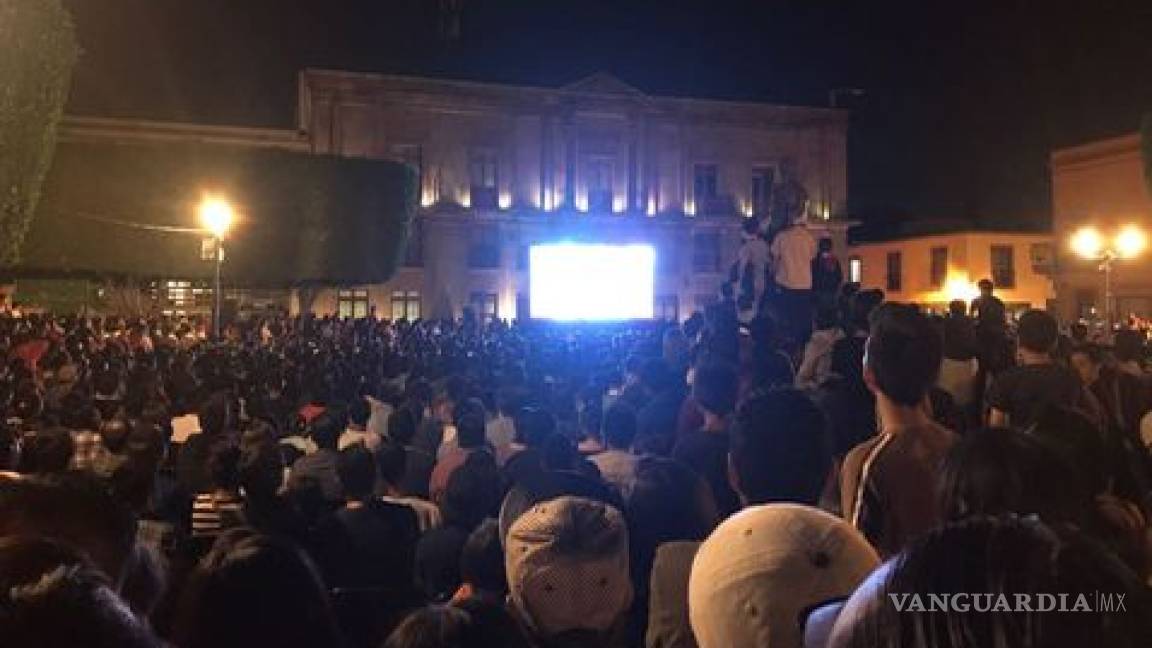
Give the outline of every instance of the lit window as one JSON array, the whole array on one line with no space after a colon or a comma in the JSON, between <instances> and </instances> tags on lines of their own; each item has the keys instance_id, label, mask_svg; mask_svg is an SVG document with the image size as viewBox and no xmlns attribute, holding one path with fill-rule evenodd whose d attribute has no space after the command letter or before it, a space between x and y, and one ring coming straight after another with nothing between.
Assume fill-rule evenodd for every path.
<instances>
[{"instance_id":1,"label":"lit window","mask_svg":"<svg viewBox=\"0 0 1152 648\"><path fill-rule=\"evenodd\" d=\"M420 318L420 295L418 291L393 291L391 299L391 319L394 321L404 320L413 321Z\"/></svg>"},{"instance_id":2,"label":"lit window","mask_svg":"<svg viewBox=\"0 0 1152 648\"><path fill-rule=\"evenodd\" d=\"M369 310L369 306L368 293L367 289L339 289L337 293L337 316L343 318L360 318L367 317Z\"/></svg>"},{"instance_id":3,"label":"lit window","mask_svg":"<svg viewBox=\"0 0 1152 648\"><path fill-rule=\"evenodd\" d=\"M858 257L852 257L849 261L849 281L858 284L862 283L862 260Z\"/></svg>"},{"instance_id":4,"label":"lit window","mask_svg":"<svg viewBox=\"0 0 1152 648\"><path fill-rule=\"evenodd\" d=\"M929 283L932 288L939 289L943 287L947 276L948 256L948 248L945 246L932 247L930 251L930 272Z\"/></svg>"}]
</instances>

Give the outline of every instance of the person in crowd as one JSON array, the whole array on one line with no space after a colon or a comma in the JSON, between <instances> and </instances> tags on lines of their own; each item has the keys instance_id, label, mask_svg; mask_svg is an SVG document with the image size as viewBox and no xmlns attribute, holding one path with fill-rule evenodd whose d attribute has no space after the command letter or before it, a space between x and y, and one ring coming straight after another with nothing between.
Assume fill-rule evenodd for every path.
<instances>
[{"instance_id":1,"label":"person in crowd","mask_svg":"<svg viewBox=\"0 0 1152 648\"><path fill-rule=\"evenodd\" d=\"M503 608L490 603L469 600L461 603L450 605L433 605L422 608L409 615L389 636L382 648L442 648L449 646L456 648L487 648L499 646L509 648L528 648L529 644L519 627Z\"/></svg>"},{"instance_id":2,"label":"person in crowd","mask_svg":"<svg viewBox=\"0 0 1152 648\"><path fill-rule=\"evenodd\" d=\"M943 358L938 386L949 394L957 407L966 410L974 405L981 394L977 389L978 362L979 348L974 321L967 314L967 305L961 300L953 300L949 305L949 311L943 322Z\"/></svg>"},{"instance_id":3,"label":"person in crowd","mask_svg":"<svg viewBox=\"0 0 1152 648\"><path fill-rule=\"evenodd\" d=\"M719 520L719 515L710 490L700 476L679 462L663 457L649 456L641 459L637 466L635 483L624 509L629 529L631 571L634 593L632 635L638 644L646 635L661 645L672 645L663 641L665 635L674 635L687 629L686 592L688 569L697 546L715 527ZM657 581L653 569L657 552L674 552L673 558L686 557L675 564L683 566L682 583L673 583L671 577ZM650 579L654 585L669 585L664 588L656 587L649 606ZM648 620L650 606L655 618Z\"/></svg>"},{"instance_id":4,"label":"person in crowd","mask_svg":"<svg viewBox=\"0 0 1152 648\"><path fill-rule=\"evenodd\" d=\"M805 609L838 597L848 597L880 562L875 550L855 529L838 517L803 505L776 503L749 508L723 522L701 546L692 565L688 591L688 607L692 631L699 648L725 648L733 646L800 646L803 634L798 620Z\"/></svg>"},{"instance_id":5,"label":"person in crowd","mask_svg":"<svg viewBox=\"0 0 1152 648\"><path fill-rule=\"evenodd\" d=\"M70 468L78 470L95 470L97 466L106 464L108 451L99 432L100 424L96 410L80 392L74 392L64 397L61 404L61 424L71 432L74 448Z\"/></svg>"},{"instance_id":6,"label":"person in crowd","mask_svg":"<svg viewBox=\"0 0 1152 648\"><path fill-rule=\"evenodd\" d=\"M604 480L619 490L623 497L627 499L635 482L638 457L631 451L637 428L636 414L632 407L624 403L616 403L605 412L603 420L604 438L608 449L589 458L595 464Z\"/></svg>"},{"instance_id":7,"label":"person in crowd","mask_svg":"<svg viewBox=\"0 0 1152 648\"><path fill-rule=\"evenodd\" d=\"M1076 532L1057 532L1034 518L974 516L931 531L875 573L852 595L835 622L828 644L829 648L862 648L869 645L897 648L965 648L990 645L1055 647L1093 645L1132 648L1152 643L1149 590L1117 560ZM1107 592L1111 601L1124 599L1124 609L1104 609L1096 593ZM945 594L954 603L933 608L931 597Z\"/></svg>"},{"instance_id":8,"label":"person in crowd","mask_svg":"<svg viewBox=\"0 0 1152 648\"><path fill-rule=\"evenodd\" d=\"M932 485L937 483L939 467L955 440L955 433L938 425L932 420L927 401L930 390L937 380L942 357L942 339L936 327L912 305L888 303L874 311L865 354L864 380L876 397L878 417L881 427L879 434L855 447L845 458L841 473L841 512L886 557L899 552L906 542L939 523L941 516Z\"/></svg>"},{"instance_id":9,"label":"person in crowd","mask_svg":"<svg viewBox=\"0 0 1152 648\"><path fill-rule=\"evenodd\" d=\"M628 529L620 511L601 502L577 497L562 497L533 506L512 524L506 542L506 567L510 590L510 605L513 613L541 647L580 646L591 648L625 646L626 614L632 602L633 592L629 574Z\"/></svg>"},{"instance_id":10,"label":"person in crowd","mask_svg":"<svg viewBox=\"0 0 1152 648\"><path fill-rule=\"evenodd\" d=\"M770 249L770 261L774 283L778 291L775 296L780 319L783 324L784 334L796 345L801 346L806 343L812 327L813 289L812 263L817 255L817 243L802 221L795 217L773 237Z\"/></svg>"},{"instance_id":11,"label":"person in crowd","mask_svg":"<svg viewBox=\"0 0 1152 648\"><path fill-rule=\"evenodd\" d=\"M372 452L360 444L354 444L340 451L337 462L337 469L344 492L345 503L319 530L317 560L326 577L326 583L335 587L384 587L399 591L412 586L414 578L415 551L419 533L415 513L411 507L385 502L375 497L377 466Z\"/></svg>"},{"instance_id":12,"label":"person in crowd","mask_svg":"<svg viewBox=\"0 0 1152 648\"><path fill-rule=\"evenodd\" d=\"M491 418L487 421L485 435L494 452L498 462L502 465L511 453L511 449L515 436L515 429L513 417L520 407L521 396L514 388L506 388L499 391L496 395L496 408Z\"/></svg>"},{"instance_id":13,"label":"person in crowd","mask_svg":"<svg viewBox=\"0 0 1152 648\"><path fill-rule=\"evenodd\" d=\"M460 571L462 584L453 597L454 601L479 600L502 606L508 593L508 585L504 561L504 551L500 536L498 520L492 518L487 518L470 533L462 549Z\"/></svg>"},{"instance_id":14,"label":"person in crowd","mask_svg":"<svg viewBox=\"0 0 1152 648\"><path fill-rule=\"evenodd\" d=\"M179 480L185 491L191 495L206 491L208 487L207 460L213 446L219 442L226 442L226 437L232 433L234 425L231 399L224 393L216 393L202 401L197 415L199 422L199 432L187 438L180 449L178 471Z\"/></svg>"},{"instance_id":15,"label":"person in crowd","mask_svg":"<svg viewBox=\"0 0 1152 648\"><path fill-rule=\"evenodd\" d=\"M212 541L224 531L244 525L243 510L243 500L240 493L241 482L239 468L241 451L237 446L221 441L211 450L208 461L209 489L196 495L192 505L190 526L193 537Z\"/></svg>"},{"instance_id":16,"label":"person in crowd","mask_svg":"<svg viewBox=\"0 0 1152 648\"><path fill-rule=\"evenodd\" d=\"M0 634L4 645L13 648L29 648L45 646L64 648L159 648L164 644L152 634L145 622L138 619L110 586L107 577L77 549L45 538L7 536L0 539L0 588L4 593L3 613L0 617Z\"/></svg>"},{"instance_id":17,"label":"person in crowd","mask_svg":"<svg viewBox=\"0 0 1152 648\"><path fill-rule=\"evenodd\" d=\"M1137 444L1140 421L1152 407L1152 395L1140 378L1128 372L1106 364L1103 351L1096 345L1088 345L1072 349L1070 363L1102 411L1107 428L1114 434Z\"/></svg>"},{"instance_id":18,"label":"person in crowd","mask_svg":"<svg viewBox=\"0 0 1152 648\"><path fill-rule=\"evenodd\" d=\"M822 305L817 308L815 320L815 330L805 346L803 357L795 378L796 387L809 389L816 388L832 374L832 358L834 345L846 336L841 327L834 307Z\"/></svg>"},{"instance_id":19,"label":"person in crowd","mask_svg":"<svg viewBox=\"0 0 1152 648\"><path fill-rule=\"evenodd\" d=\"M470 455L477 452L485 452L491 454L486 442L486 415L484 406L479 399L469 398L456 405L453 415L453 426L456 431L455 446L440 456L431 474L428 490L431 500L436 503L441 501L450 478L455 471L466 462Z\"/></svg>"},{"instance_id":20,"label":"person in crowd","mask_svg":"<svg viewBox=\"0 0 1152 648\"><path fill-rule=\"evenodd\" d=\"M365 396L353 400L347 410L347 427L340 435L338 441L338 449L342 450L353 444L361 444L371 451L375 451L381 443L381 437L376 433L369 431L368 424L372 414L371 406Z\"/></svg>"},{"instance_id":21,"label":"person in crowd","mask_svg":"<svg viewBox=\"0 0 1152 648\"><path fill-rule=\"evenodd\" d=\"M1069 405L1080 408L1099 420L1099 408L1087 391L1075 371L1054 361L1052 354L1058 335L1057 321L1049 314L1038 310L1029 310L1020 317L1018 325L1018 354L1019 365L996 377L988 390L987 399L990 410L988 422L993 427L1011 426L1020 429L1029 427L1044 408L1050 405Z\"/></svg>"},{"instance_id":22,"label":"person in crowd","mask_svg":"<svg viewBox=\"0 0 1152 648\"><path fill-rule=\"evenodd\" d=\"M556 419L549 411L536 407L526 407L521 410L514 419L516 433L513 453L504 464L503 471L508 481L515 484L538 478L544 469L543 446L556 433Z\"/></svg>"},{"instance_id":23,"label":"person in crowd","mask_svg":"<svg viewBox=\"0 0 1152 648\"><path fill-rule=\"evenodd\" d=\"M844 280L841 262L834 252L832 239L827 237L821 237L817 243L817 254L812 263L813 289L818 306L834 308L836 297Z\"/></svg>"},{"instance_id":24,"label":"person in crowd","mask_svg":"<svg viewBox=\"0 0 1152 648\"><path fill-rule=\"evenodd\" d=\"M461 585L460 563L463 549L471 533L486 518L497 515L504 492L499 470L493 458L488 453L474 453L450 476L441 505L443 525L421 535L416 550L416 582L430 601L443 602L449 600Z\"/></svg>"},{"instance_id":25,"label":"person in crowd","mask_svg":"<svg viewBox=\"0 0 1152 648\"><path fill-rule=\"evenodd\" d=\"M271 536L261 535L247 529L235 529L222 535L211 551L197 566L182 593L173 633L173 643L180 648L246 648L263 645L290 648L314 648L320 646L342 646L343 640L332 607L330 598L311 560L294 545Z\"/></svg>"},{"instance_id":26,"label":"person in crowd","mask_svg":"<svg viewBox=\"0 0 1152 648\"><path fill-rule=\"evenodd\" d=\"M1008 333L1007 314L1004 303L994 295L994 283L986 277L978 282L979 295L970 305L970 315L974 318L979 352L980 376L979 380L982 385L989 377L996 376L1001 372L1010 367L1012 363Z\"/></svg>"},{"instance_id":27,"label":"person in crowd","mask_svg":"<svg viewBox=\"0 0 1152 648\"><path fill-rule=\"evenodd\" d=\"M738 378L736 370L732 365L720 360L702 362L695 371L692 389L693 398L701 410L704 420L702 427L681 437L673 450L673 458L682 461L703 477L710 486L722 516L728 516L739 507L738 499L728 482L729 429L731 416L735 408L737 398Z\"/></svg>"},{"instance_id":28,"label":"person in crowd","mask_svg":"<svg viewBox=\"0 0 1152 648\"><path fill-rule=\"evenodd\" d=\"M1147 358L1147 338L1143 332L1130 329L1124 329L1116 332L1114 337L1113 352L1116 362L1116 368L1139 379L1146 389L1152 384L1152 379L1146 369L1144 364Z\"/></svg>"},{"instance_id":29,"label":"person in crowd","mask_svg":"<svg viewBox=\"0 0 1152 648\"><path fill-rule=\"evenodd\" d=\"M644 445L652 451L665 456L670 453L674 444L678 417L687 393L684 378L686 374L688 359L675 359L675 365L669 363L666 358L658 362L650 362L646 364L643 379L650 391L651 397L646 404L636 412L638 440L644 440Z\"/></svg>"},{"instance_id":30,"label":"person in crowd","mask_svg":"<svg viewBox=\"0 0 1152 648\"><path fill-rule=\"evenodd\" d=\"M341 502L344 494L337 470L338 453L337 448L339 436L345 428L345 415L337 408L331 408L323 413L316 416L309 425L311 437L317 448L315 452L303 456L294 463L290 471L287 483L289 490L302 490L308 488L317 490L326 502Z\"/></svg>"},{"instance_id":31,"label":"person in crowd","mask_svg":"<svg viewBox=\"0 0 1152 648\"><path fill-rule=\"evenodd\" d=\"M416 517L418 528L421 534L441 525L442 519L439 507L425 499L404 495L400 488L404 476L407 457L406 449L399 443L391 440L385 440L375 453L378 475L378 490L381 500L388 503L402 505L411 508Z\"/></svg>"},{"instance_id":32,"label":"person in crowd","mask_svg":"<svg viewBox=\"0 0 1152 648\"><path fill-rule=\"evenodd\" d=\"M303 514L289 498L284 497L281 493L285 480L285 469L279 446L269 434L262 432L254 434L246 433L240 448L239 476L243 497L242 516L247 526L263 534L285 537L301 543L306 541L308 523Z\"/></svg>"},{"instance_id":33,"label":"person in crowd","mask_svg":"<svg viewBox=\"0 0 1152 648\"><path fill-rule=\"evenodd\" d=\"M768 287L770 256L769 245L760 234L759 221L755 219L746 219L743 224L742 240L738 255L733 278L737 285L736 303L738 315L741 322L748 323L757 317L761 310Z\"/></svg>"},{"instance_id":34,"label":"person in crowd","mask_svg":"<svg viewBox=\"0 0 1152 648\"><path fill-rule=\"evenodd\" d=\"M69 431L63 428L56 427L32 432L24 437L19 472L32 475L46 475L59 474L69 470L74 452L73 439Z\"/></svg>"},{"instance_id":35,"label":"person in crowd","mask_svg":"<svg viewBox=\"0 0 1152 648\"><path fill-rule=\"evenodd\" d=\"M404 449L404 473L398 485L399 492L406 496L427 499L431 475L437 459L434 454L412 444L420 421L419 412L408 405L395 410L389 418L389 439Z\"/></svg>"}]
</instances>

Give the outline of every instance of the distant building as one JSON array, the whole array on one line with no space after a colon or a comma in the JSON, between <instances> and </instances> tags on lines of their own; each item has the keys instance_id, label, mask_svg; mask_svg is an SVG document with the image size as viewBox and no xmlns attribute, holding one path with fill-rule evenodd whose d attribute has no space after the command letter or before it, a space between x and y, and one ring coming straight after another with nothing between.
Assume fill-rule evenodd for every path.
<instances>
[{"instance_id":1,"label":"distant building","mask_svg":"<svg viewBox=\"0 0 1152 648\"><path fill-rule=\"evenodd\" d=\"M1078 258L1067 246L1073 232L1085 225L1095 225L1105 232L1114 232L1119 225L1135 223L1152 235L1152 203L1145 180L1139 134L1132 134L1056 150L1051 155L1053 227L1057 263L1056 288L1059 311L1064 318L1091 317L1103 312L1104 289L1102 276L1096 263ZM1113 267L1114 313L1120 318L1132 313L1144 317L1152 316L1152 249L1137 260L1116 262Z\"/></svg>"},{"instance_id":2,"label":"distant building","mask_svg":"<svg viewBox=\"0 0 1152 648\"><path fill-rule=\"evenodd\" d=\"M530 313L528 251L532 244L564 240L651 244L657 251L654 313L659 317L681 319L715 299L736 257L743 218L768 216L781 195L807 194L807 224L817 237L830 237L842 259L846 251L846 112L832 109L651 96L603 73L558 89L306 69L300 75L297 129L240 128L121 119L65 118L60 129L62 141L165 144L267 149L402 161L418 169L420 204L402 265L387 283L312 287L307 290L229 288L225 297L240 307L267 307L345 315L402 318L458 316L467 305L483 316L510 319ZM158 312L204 312L212 301L209 284L201 278L150 276L138 310ZM78 294L105 294L105 289L81 284Z\"/></svg>"},{"instance_id":3,"label":"distant building","mask_svg":"<svg viewBox=\"0 0 1152 648\"><path fill-rule=\"evenodd\" d=\"M653 244L658 255L655 315L678 319L714 300L737 254L741 217L766 215L787 172L807 191L810 225L818 236L831 236L843 253L846 225L834 218L844 213L846 196L845 113L828 109L649 96L611 76L599 74L558 89L315 70L301 73L299 119L316 153L393 158L420 168L422 207L406 264L387 285L336 287L317 295L314 310L358 315L374 308L382 317L458 315L463 306L472 305L480 315L509 319L530 312L527 259L530 245L563 239Z\"/></svg>"},{"instance_id":4,"label":"distant building","mask_svg":"<svg viewBox=\"0 0 1152 648\"><path fill-rule=\"evenodd\" d=\"M848 280L861 282L863 288L880 288L890 300L916 303L943 311L951 300L961 299L969 303L977 294L976 282L986 278L994 282L997 294L1011 310L1046 307L1054 295L1051 277L1052 237L1048 233L979 231L963 229L944 233L926 234L885 240L856 242L850 245L845 274Z\"/></svg>"}]
</instances>

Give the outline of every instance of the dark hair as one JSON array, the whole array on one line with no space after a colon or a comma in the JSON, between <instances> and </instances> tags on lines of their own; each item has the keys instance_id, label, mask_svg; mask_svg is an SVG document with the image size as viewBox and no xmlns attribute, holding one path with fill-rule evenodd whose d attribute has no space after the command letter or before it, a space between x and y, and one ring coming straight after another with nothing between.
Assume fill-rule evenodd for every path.
<instances>
[{"instance_id":1,"label":"dark hair","mask_svg":"<svg viewBox=\"0 0 1152 648\"><path fill-rule=\"evenodd\" d=\"M494 518L487 518L472 531L464 545L461 555L460 575L463 581L473 586L474 589L503 597L508 591L508 586L503 549L499 533L499 525Z\"/></svg>"},{"instance_id":2,"label":"dark hair","mask_svg":"<svg viewBox=\"0 0 1152 648\"><path fill-rule=\"evenodd\" d=\"M871 318L871 330L866 346L866 362L874 377L876 386L882 393L900 405L913 406L921 403L937 379L943 355L943 340L939 329L914 306L906 304L886 303L876 309Z\"/></svg>"},{"instance_id":3,"label":"dark hair","mask_svg":"<svg viewBox=\"0 0 1152 648\"><path fill-rule=\"evenodd\" d=\"M530 447L537 447L542 445L547 439L555 433L556 427L556 421L552 414L546 410L533 407L524 407L514 418L514 424L516 441Z\"/></svg>"},{"instance_id":4,"label":"dark hair","mask_svg":"<svg viewBox=\"0 0 1152 648\"><path fill-rule=\"evenodd\" d=\"M487 453L472 453L463 465L453 472L448 481L441 505L444 522L470 531L487 517L496 515L503 493L500 474L493 458Z\"/></svg>"},{"instance_id":5,"label":"dark hair","mask_svg":"<svg viewBox=\"0 0 1152 648\"><path fill-rule=\"evenodd\" d=\"M450 605L431 605L413 611L404 620L389 636L382 648L464 648L469 645L468 637L471 633L471 617L467 612Z\"/></svg>"},{"instance_id":6,"label":"dark hair","mask_svg":"<svg viewBox=\"0 0 1152 648\"><path fill-rule=\"evenodd\" d=\"M198 417L202 434L209 436L218 436L228 432L228 427L232 424L231 415L231 400L226 393L218 392L210 396L203 401L198 409Z\"/></svg>"},{"instance_id":7,"label":"dark hair","mask_svg":"<svg viewBox=\"0 0 1152 648\"><path fill-rule=\"evenodd\" d=\"M402 446L407 445L415 435L417 427L417 417L409 407L405 406L394 410L390 415L388 421L388 435L393 441Z\"/></svg>"},{"instance_id":8,"label":"dark hair","mask_svg":"<svg viewBox=\"0 0 1152 648\"><path fill-rule=\"evenodd\" d=\"M1104 355L1103 351L1098 345L1092 344L1085 344L1074 347L1071 351L1069 356L1078 354L1086 357L1093 365L1101 365L1104 361Z\"/></svg>"},{"instance_id":9,"label":"dark hair","mask_svg":"<svg viewBox=\"0 0 1152 648\"><path fill-rule=\"evenodd\" d=\"M994 289L995 285L990 279L985 278L978 281L977 285L979 289L983 291L986 290L990 291Z\"/></svg>"},{"instance_id":10,"label":"dark hair","mask_svg":"<svg viewBox=\"0 0 1152 648\"><path fill-rule=\"evenodd\" d=\"M48 428L31 434L25 437L23 445L21 472L28 474L56 474L68 471L74 451L74 443L70 432L62 428Z\"/></svg>"},{"instance_id":11,"label":"dark hair","mask_svg":"<svg viewBox=\"0 0 1152 648\"><path fill-rule=\"evenodd\" d=\"M637 432L637 420L636 411L626 403L614 403L604 414L602 425L604 439L610 448L619 449L627 449L631 447Z\"/></svg>"},{"instance_id":12,"label":"dark hair","mask_svg":"<svg viewBox=\"0 0 1152 648\"><path fill-rule=\"evenodd\" d=\"M482 447L486 440L486 417L484 405L479 399L471 398L457 402L453 412L453 419L457 432L457 441L460 448L471 449Z\"/></svg>"},{"instance_id":13,"label":"dark hair","mask_svg":"<svg viewBox=\"0 0 1152 648\"><path fill-rule=\"evenodd\" d=\"M345 499L361 501L369 499L373 495L377 473L377 467L371 452L362 445L357 443L349 446L340 451L337 458L337 472L342 485Z\"/></svg>"},{"instance_id":14,"label":"dark hair","mask_svg":"<svg viewBox=\"0 0 1152 648\"><path fill-rule=\"evenodd\" d=\"M1140 332L1128 329L1117 331L1114 338L1114 354L1117 360L1121 362L1135 361L1140 362L1144 360L1146 347L1144 335Z\"/></svg>"},{"instance_id":15,"label":"dark hair","mask_svg":"<svg viewBox=\"0 0 1152 648\"><path fill-rule=\"evenodd\" d=\"M319 448L333 450L337 448L339 438L345 429L347 420L345 413L339 408L331 407L313 419L310 425L310 433L311 437Z\"/></svg>"},{"instance_id":16,"label":"dark hair","mask_svg":"<svg viewBox=\"0 0 1152 648\"><path fill-rule=\"evenodd\" d=\"M789 388L772 390L754 397L743 403L737 412L731 431L729 455L736 483L732 484L750 505L774 502L793 502L814 506L818 501L832 464L832 455L823 413L808 397L798 390Z\"/></svg>"},{"instance_id":17,"label":"dark hair","mask_svg":"<svg viewBox=\"0 0 1152 648\"><path fill-rule=\"evenodd\" d=\"M0 539L0 588L3 592L4 610L0 625L4 645L13 648L31 648L35 646L82 646L96 648L150 648L162 645L109 586L108 580L74 549L47 539L10 537Z\"/></svg>"},{"instance_id":18,"label":"dark hair","mask_svg":"<svg viewBox=\"0 0 1152 648\"><path fill-rule=\"evenodd\" d=\"M964 300L960 299L956 299L949 302L948 309L950 314L958 316L962 316L967 314L968 306Z\"/></svg>"},{"instance_id":19,"label":"dark hair","mask_svg":"<svg viewBox=\"0 0 1152 648\"><path fill-rule=\"evenodd\" d=\"M363 397L359 397L352 400L347 409L347 417L349 422L356 425L362 426L366 425L371 415L371 409L367 399Z\"/></svg>"},{"instance_id":20,"label":"dark hair","mask_svg":"<svg viewBox=\"0 0 1152 648\"><path fill-rule=\"evenodd\" d=\"M975 515L1034 514L1049 524L1082 523L1093 495L1084 481L1075 477L1075 470L1062 457L1035 438L1009 429L982 429L969 432L952 447L943 464L941 479L941 509L946 519L961 519Z\"/></svg>"},{"instance_id":21,"label":"dark hair","mask_svg":"<svg viewBox=\"0 0 1152 648\"><path fill-rule=\"evenodd\" d=\"M407 461L407 451L400 443L389 440L384 440L375 451L378 475L382 482L394 487L398 486L403 479L405 473Z\"/></svg>"},{"instance_id":22,"label":"dark hair","mask_svg":"<svg viewBox=\"0 0 1152 648\"><path fill-rule=\"evenodd\" d=\"M240 482L248 498L257 497L271 497L276 495L283 482L284 463L280 450L279 444L270 438L262 438L256 441L242 445L239 463L239 474Z\"/></svg>"},{"instance_id":23,"label":"dark hair","mask_svg":"<svg viewBox=\"0 0 1152 648\"><path fill-rule=\"evenodd\" d=\"M693 396L701 408L718 416L726 416L734 410L736 403L738 387L738 376L735 366L730 363L715 358L711 358L699 364L695 370L693 386Z\"/></svg>"},{"instance_id":24,"label":"dark hair","mask_svg":"<svg viewBox=\"0 0 1152 648\"><path fill-rule=\"evenodd\" d=\"M259 645L306 648L314 646L334 646L342 643L328 595L313 564L304 553L286 541L244 529L236 529L222 534L211 551L194 570L184 591L174 625L174 641L182 648L214 648L222 646L254 646Z\"/></svg>"},{"instance_id":25,"label":"dark hair","mask_svg":"<svg viewBox=\"0 0 1152 648\"><path fill-rule=\"evenodd\" d=\"M649 456L641 459L637 465L635 482L624 508L628 522L634 576L640 579L635 581L645 586L656 549L660 544L673 541L697 541L705 539L719 521L719 513L710 489L701 477L687 466L673 459Z\"/></svg>"},{"instance_id":26,"label":"dark hair","mask_svg":"<svg viewBox=\"0 0 1152 648\"><path fill-rule=\"evenodd\" d=\"M1069 531L1059 535L1038 521L1011 517L996 518L980 516L930 531L890 564L890 571L877 573L858 592L849 606L856 615L846 613L837 625L834 648L884 646L891 648L965 648L978 645L1028 646L1108 646L1112 648L1134 648L1152 645L1152 635L1144 613L1150 605L1148 590L1118 560L1081 535ZM1028 610L1001 611L993 607L1002 594L1012 607L1017 605L1016 594L1066 596L1071 607L1080 595L1097 602L1096 591L1123 595L1127 611L1041 614ZM951 606L944 610L929 608L929 596L944 593L979 593L987 608L974 598L966 608ZM893 605L888 594L921 596L924 610Z\"/></svg>"},{"instance_id":27,"label":"dark hair","mask_svg":"<svg viewBox=\"0 0 1152 648\"><path fill-rule=\"evenodd\" d=\"M19 439L13 429L4 421L0 419L0 470L4 471L15 470L20 460L20 448Z\"/></svg>"},{"instance_id":28,"label":"dark hair","mask_svg":"<svg viewBox=\"0 0 1152 648\"><path fill-rule=\"evenodd\" d=\"M114 586L120 583L135 543L136 519L128 508L114 496L102 481L91 473L77 471L49 477L0 480L0 536L22 536L52 539L81 550L103 571Z\"/></svg>"},{"instance_id":29,"label":"dark hair","mask_svg":"<svg viewBox=\"0 0 1152 648\"><path fill-rule=\"evenodd\" d=\"M1058 324L1053 316L1044 311L1031 309L1022 314L1018 321L1018 341L1021 348L1036 353L1050 353L1058 341L1059 335Z\"/></svg>"},{"instance_id":30,"label":"dark hair","mask_svg":"<svg viewBox=\"0 0 1152 648\"><path fill-rule=\"evenodd\" d=\"M821 237L818 241L818 252L828 252L832 251L833 247L833 240L828 237Z\"/></svg>"},{"instance_id":31,"label":"dark hair","mask_svg":"<svg viewBox=\"0 0 1152 648\"><path fill-rule=\"evenodd\" d=\"M240 485L239 463L240 459L240 449L235 445L221 440L215 443L210 450L207 462L207 470L210 485L215 488L225 490L234 491L238 489Z\"/></svg>"},{"instance_id":32,"label":"dark hair","mask_svg":"<svg viewBox=\"0 0 1152 648\"><path fill-rule=\"evenodd\" d=\"M1070 335L1074 341L1082 342L1087 339L1089 332L1088 326L1082 322L1074 322L1069 326Z\"/></svg>"}]
</instances>

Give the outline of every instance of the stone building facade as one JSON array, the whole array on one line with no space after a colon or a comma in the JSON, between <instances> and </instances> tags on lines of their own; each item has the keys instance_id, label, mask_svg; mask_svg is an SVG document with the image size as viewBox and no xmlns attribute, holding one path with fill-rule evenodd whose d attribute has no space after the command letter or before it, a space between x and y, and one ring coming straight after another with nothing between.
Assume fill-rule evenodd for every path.
<instances>
[{"instance_id":1,"label":"stone building facade","mask_svg":"<svg viewBox=\"0 0 1152 648\"><path fill-rule=\"evenodd\" d=\"M469 304L481 315L514 319L529 310L527 258L530 245L561 240L651 244L657 251L655 315L680 319L714 299L738 251L741 219L770 213L774 192L785 182L798 183L807 192L809 224L818 236L830 236L843 251L846 180L846 114L827 109L649 96L603 73L558 89L315 70L300 73L299 127L316 153L396 159L415 165L420 171L421 207L405 264L386 285L337 287L322 291L310 305L315 311L400 317L457 315Z\"/></svg>"},{"instance_id":2,"label":"stone building facade","mask_svg":"<svg viewBox=\"0 0 1152 648\"><path fill-rule=\"evenodd\" d=\"M1061 316L1067 319L1096 317L1104 311L1104 281L1097 263L1081 259L1071 252L1069 243L1073 233L1082 226L1095 225L1105 236L1114 233L1121 225L1136 224L1152 236L1152 202L1145 179L1139 133L1130 134L1057 150L1051 154L1053 233L1057 255L1056 291ZM1146 250L1140 258L1115 262L1113 266L1113 313L1121 318L1131 314L1152 318L1152 251Z\"/></svg>"}]
</instances>

